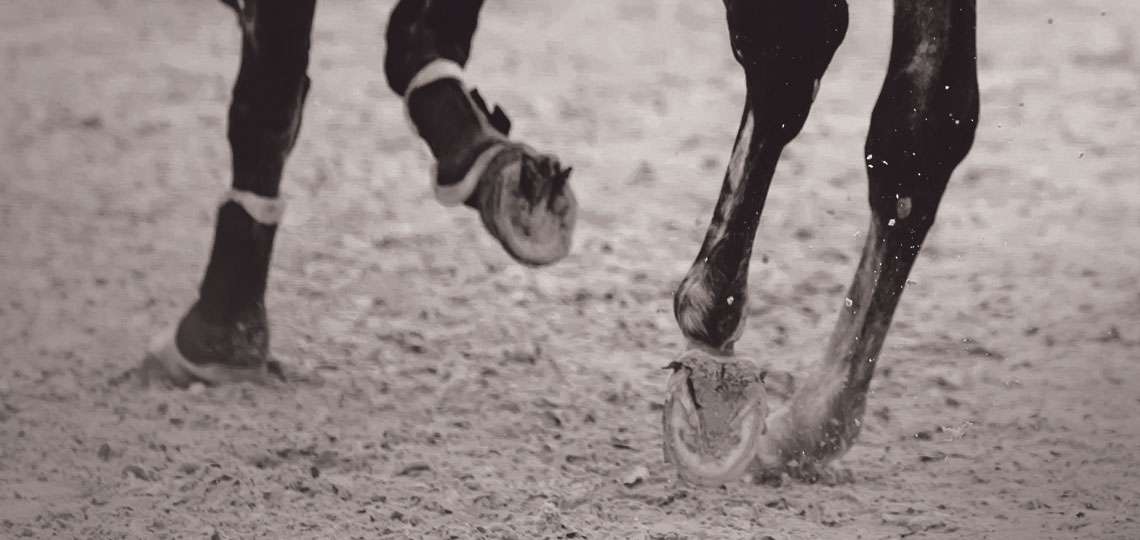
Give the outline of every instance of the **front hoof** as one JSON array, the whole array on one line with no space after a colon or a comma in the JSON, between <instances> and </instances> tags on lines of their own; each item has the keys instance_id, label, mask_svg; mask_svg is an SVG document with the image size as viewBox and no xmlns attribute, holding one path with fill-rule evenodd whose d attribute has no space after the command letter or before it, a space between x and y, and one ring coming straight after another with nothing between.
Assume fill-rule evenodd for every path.
<instances>
[{"instance_id":1,"label":"front hoof","mask_svg":"<svg viewBox=\"0 0 1140 540\"><path fill-rule=\"evenodd\" d=\"M571 169L564 169L553 156L540 154L526 145L515 143L506 143L492 149L495 153L483 171L473 198L485 226L511 256L521 263L533 266L548 265L562 259L569 253L577 214L577 201L567 182Z\"/></svg>"},{"instance_id":2,"label":"front hoof","mask_svg":"<svg viewBox=\"0 0 1140 540\"><path fill-rule=\"evenodd\" d=\"M696 485L715 487L740 479L753 459L761 437L766 432L767 400L763 382L763 372L750 360L730 357L715 357L699 350L689 350L670 366L674 371L670 378L663 413L663 443L666 460L676 465L680 478Z\"/></svg>"}]
</instances>

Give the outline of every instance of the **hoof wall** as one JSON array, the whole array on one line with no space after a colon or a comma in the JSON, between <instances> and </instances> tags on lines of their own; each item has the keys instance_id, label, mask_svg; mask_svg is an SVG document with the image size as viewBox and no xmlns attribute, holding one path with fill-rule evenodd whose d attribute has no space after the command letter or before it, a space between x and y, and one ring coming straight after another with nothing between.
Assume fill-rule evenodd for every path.
<instances>
[{"instance_id":1,"label":"hoof wall","mask_svg":"<svg viewBox=\"0 0 1140 540\"><path fill-rule=\"evenodd\" d=\"M155 338L147 351L139 371L141 381L145 384L154 381L167 381L180 388L185 388L196 382L212 385L243 382L263 383L274 370L280 375L281 370L279 365L272 366L268 364L255 367L238 367L215 363L195 363L186 358L178 348L175 340L177 328L173 327Z\"/></svg>"}]
</instances>

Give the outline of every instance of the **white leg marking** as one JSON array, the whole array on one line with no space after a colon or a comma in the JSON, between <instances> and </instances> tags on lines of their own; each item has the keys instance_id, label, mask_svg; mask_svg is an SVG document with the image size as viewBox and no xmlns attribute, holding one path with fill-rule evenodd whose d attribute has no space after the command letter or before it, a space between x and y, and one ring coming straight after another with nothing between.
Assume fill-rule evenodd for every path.
<instances>
[{"instance_id":1,"label":"white leg marking","mask_svg":"<svg viewBox=\"0 0 1140 540\"><path fill-rule=\"evenodd\" d=\"M754 127L754 114L750 109L746 116L738 137L733 149L728 169L728 177L732 191L737 191L743 179L744 173L744 167L749 151L749 145Z\"/></svg>"},{"instance_id":2,"label":"white leg marking","mask_svg":"<svg viewBox=\"0 0 1140 540\"><path fill-rule=\"evenodd\" d=\"M679 315L679 323L685 333L692 335L703 335L705 331L705 323L708 314L713 306L714 301L712 292L707 288L704 278L705 272L705 263L697 263L690 271L684 282L686 286L677 293L683 297L682 309Z\"/></svg>"}]
</instances>

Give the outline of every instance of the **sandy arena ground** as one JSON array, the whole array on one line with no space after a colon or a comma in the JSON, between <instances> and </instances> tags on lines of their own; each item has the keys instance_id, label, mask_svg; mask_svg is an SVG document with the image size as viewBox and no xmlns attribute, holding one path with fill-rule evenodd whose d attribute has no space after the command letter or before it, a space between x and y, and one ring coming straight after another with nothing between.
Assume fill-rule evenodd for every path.
<instances>
[{"instance_id":1,"label":"sandy arena ground","mask_svg":"<svg viewBox=\"0 0 1140 540\"><path fill-rule=\"evenodd\" d=\"M836 485L738 485L706 490L678 485L661 455L659 418L667 364L684 346L671 314L671 292L693 260L715 201L743 102L743 76L729 52L721 3L714 0L489 1L476 40L470 78L512 115L518 137L564 156L583 207L572 257L555 267L534 272L512 263L468 210L439 207L428 190L429 161L382 76L382 33L392 1L326 0L318 7L309 107L283 186L291 205L278 240L268 297L276 354L292 380L269 387L142 388L129 375L153 333L179 316L194 296L211 243L215 204L230 179L224 116L239 52L233 15L212 1L6 0L0 11L0 538L775 538L1140 539L1140 3L1127 1L980 1L981 122L973 152L957 171L887 341L858 445L838 463L853 479ZM785 151L756 242L749 325L739 351L805 375L817 361L856 264L867 216L861 149L889 47L889 2L853 1L851 30L826 78L805 132ZM640 467L647 472L632 488L620 482Z\"/></svg>"}]
</instances>

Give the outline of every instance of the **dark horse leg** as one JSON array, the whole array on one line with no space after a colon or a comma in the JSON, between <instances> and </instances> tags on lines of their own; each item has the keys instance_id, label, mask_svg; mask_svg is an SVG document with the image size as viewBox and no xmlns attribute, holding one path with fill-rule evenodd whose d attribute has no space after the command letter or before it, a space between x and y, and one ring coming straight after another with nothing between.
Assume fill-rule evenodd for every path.
<instances>
[{"instance_id":1,"label":"dark horse leg","mask_svg":"<svg viewBox=\"0 0 1140 540\"><path fill-rule=\"evenodd\" d=\"M259 379L266 371L269 343L268 324L264 299L273 241L284 205L278 200L279 186L285 162L299 133L303 106L310 82L306 74L315 0L300 0L262 5L258 0L222 0L236 11L243 36L241 61L229 111L228 136L232 152L233 170L232 189L218 209L215 240L197 300L172 331L157 337L150 350L145 365L147 374L157 371L181 386L196 381L211 383Z\"/></svg>"},{"instance_id":2,"label":"dark horse leg","mask_svg":"<svg viewBox=\"0 0 1140 540\"><path fill-rule=\"evenodd\" d=\"M874 367L907 278L933 221L949 177L971 147L978 113L975 49L975 3L971 0L895 0L893 44L887 76L872 116L866 148L871 220L860 263L819 369L797 390L788 404L763 421L766 408L761 376L750 363L714 355L730 355L744 318L748 261L756 225L779 151L803 124L816 84L846 27L846 5L835 0L769 4L727 0L733 47L746 72L749 93L744 118L713 222L697 260L679 288L675 300L677 318L685 335L698 346L675 363L664 420L666 453L686 479L705 484L723 483L749 470L759 477L785 472L812 479L826 464L844 453L859 432Z\"/></svg>"},{"instance_id":3,"label":"dark horse leg","mask_svg":"<svg viewBox=\"0 0 1140 540\"><path fill-rule=\"evenodd\" d=\"M498 106L492 112L476 91L464 85L462 69L470 56L471 42L483 0L401 0L392 12L387 31L386 73L390 87L404 98L410 122L429 147L437 162L434 186L438 200L447 205L465 204L478 210L487 229L518 262L534 266L550 264L568 255L578 205L567 183L570 170L563 168L555 157L537 152L529 146L508 139L510 122Z\"/></svg>"}]
</instances>

